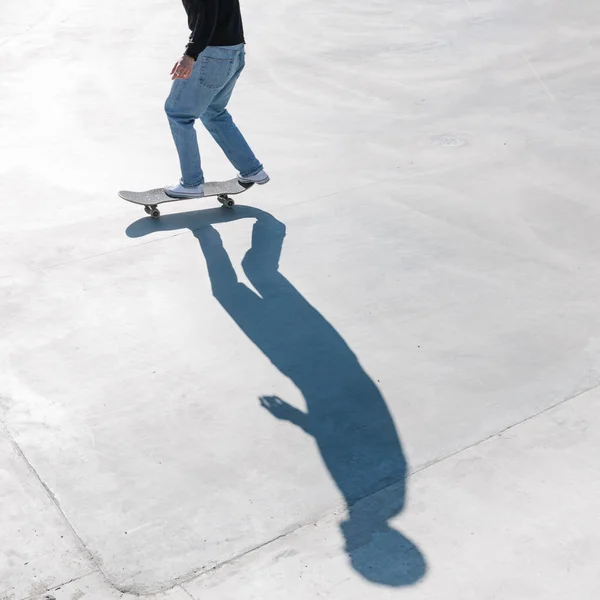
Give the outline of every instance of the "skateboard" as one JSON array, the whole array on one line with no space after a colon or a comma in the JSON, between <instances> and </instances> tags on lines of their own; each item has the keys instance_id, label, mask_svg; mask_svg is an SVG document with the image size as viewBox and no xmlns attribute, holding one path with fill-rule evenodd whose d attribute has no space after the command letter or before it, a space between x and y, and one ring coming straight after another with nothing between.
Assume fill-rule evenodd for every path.
<instances>
[{"instance_id":1,"label":"skateboard","mask_svg":"<svg viewBox=\"0 0 600 600\"><path fill-rule=\"evenodd\" d=\"M184 200L191 200L216 196L218 201L226 208L232 208L235 204L234 200L228 196L242 193L254 185L253 183L242 183L237 178L219 182L206 182L204 185L204 196L193 198L177 198L169 196L165 193L163 188L158 188L139 192L131 191L119 191L119 196L126 201L144 206L144 211L154 219L160 218L160 211L157 206L162 203Z\"/></svg>"}]
</instances>

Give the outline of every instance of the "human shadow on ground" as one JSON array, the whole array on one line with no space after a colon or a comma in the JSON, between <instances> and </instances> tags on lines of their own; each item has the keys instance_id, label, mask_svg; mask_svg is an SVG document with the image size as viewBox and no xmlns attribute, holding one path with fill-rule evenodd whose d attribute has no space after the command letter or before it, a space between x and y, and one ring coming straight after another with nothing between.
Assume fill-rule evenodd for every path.
<instances>
[{"instance_id":1,"label":"human shadow on ground","mask_svg":"<svg viewBox=\"0 0 600 600\"><path fill-rule=\"evenodd\" d=\"M305 399L306 412L297 409L278 397L261 397L261 405L277 418L294 424L316 440L323 459L347 506L347 517L340 526L346 542L345 548L354 569L369 581L388 586L406 586L418 582L426 572L425 558L415 545L388 523L403 510L405 504L407 464L396 428L383 396L343 339L331 325L279 271L279 262L286 231L285 225L266 212L241 205L235 211L211 210L163 217L160 223L151 223L148 218L132 225L127 233L133 238L154 231L189 228L198 240L207 264L213 295L240 328L276 367L296 385ZM239 281L219 234L212 224L241 218L254 218L251 247L242 261L244 271L257 293Z\"/></svg>"}]
</instances>

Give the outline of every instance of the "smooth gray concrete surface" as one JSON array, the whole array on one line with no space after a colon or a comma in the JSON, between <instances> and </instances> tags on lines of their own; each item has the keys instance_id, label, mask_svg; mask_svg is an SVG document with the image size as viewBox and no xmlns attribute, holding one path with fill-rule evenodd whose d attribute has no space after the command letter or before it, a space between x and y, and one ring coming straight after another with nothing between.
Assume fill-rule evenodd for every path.
<instances>
[{"instance_id":1,"label":"smooth gray concrete surface","mask_svg":"<svg viewBox=\"0 0 600 600\"><path fill-rule=\"evenodd\" d=\"M177 160L162 108L170 85L169 72L188 36L182 5L159 0L144 4L59 0L27 4L6 0L0 20L0 185L4 192L0 225L0 591L1 600L128 598L353 598L593 598L598 590L596 480L599 465L596 388L600 383L600 210L597 205L600 95L600 8L590 1L436 0L432 2L273 2L242 0L247 36L247 66L230 108L273 180L236 198L239 206L227 213L211 199L170 204L158 223L116 196L119 189L150 189L178 179ZM199 137L207 177L220 180L235 174L201 127Z\"/></svg>"}]
</instances>

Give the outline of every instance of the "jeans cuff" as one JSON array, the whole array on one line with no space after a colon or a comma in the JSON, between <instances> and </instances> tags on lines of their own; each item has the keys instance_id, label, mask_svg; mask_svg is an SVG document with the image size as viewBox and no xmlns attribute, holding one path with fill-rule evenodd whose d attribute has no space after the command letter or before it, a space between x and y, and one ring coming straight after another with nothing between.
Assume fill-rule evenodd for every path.
<instances>
[{"instance_id":1,"label":"jeans cuff","mask_svg":"<svg viewBox=\"0 0 600 600\"><path fill-rule=\"evenodd\" d=\"M264 168L262 164L261 164L256 168L252 169L251 171L245 172L240 172L240 175L245 178L247 177L251 177L259 173Z\"/></svg>"},{"instance_id":2,"label":"jeans cuff","mask_svg":"<svg viewBox=\"0 0 600 600\"><path fill-rule=\"evenodd\" d=\"M185 188L192 188L197 187L204 184L205 183L204 179L200 180L198 183L194 184L188 184L183 181L183 179L181 179L180 182L181 186Z\"/></svg>"}]
</instances>

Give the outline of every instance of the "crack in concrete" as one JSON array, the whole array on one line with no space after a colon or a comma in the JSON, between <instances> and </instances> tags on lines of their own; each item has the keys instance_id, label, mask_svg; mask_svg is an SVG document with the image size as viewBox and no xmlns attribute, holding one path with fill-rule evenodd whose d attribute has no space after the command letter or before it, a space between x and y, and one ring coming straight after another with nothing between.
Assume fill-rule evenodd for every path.
<instances>
[{"instance_id":1,"label":"crack in concrete","mask_svg":"<svg viewBox=\"0 0 600 600\"><path fill-rule=\"evenodd\" d=\"M119 248L85 256L62 262L27 270L27 273L34 273L58 268L69 265L119 253L142 247L147 245L157 243L184 235L188 232L179 232L174 234L163 236L159 238L146 241Z\"/></svg>"},{"instance_id":2,"label":"crack in concrete","mask_svg":"<svg viewBox=\"0 0 600 600\"><path fill-rule=\"evenodd\" d=\"M47 594L50 592L58 591L63 587L70 584L75 583L93 575L100 572L96 570L78 577L74 578L70 580L55 586L42 592L42 594ZM35 600L40 598L40 594L36 592L36 594L19 599L21 600Z\"/></svg>"},{"instance_id":3,"label":"crack in concrete","mask_svg":"<svg viewBox=\"0 0 600 600\"><path fill-rule=\"evenodd\" d=\"M178 587L192 600L195 600L191 593L186 590L183 586L179 585Z\"/></svg>"}]
</instances>

